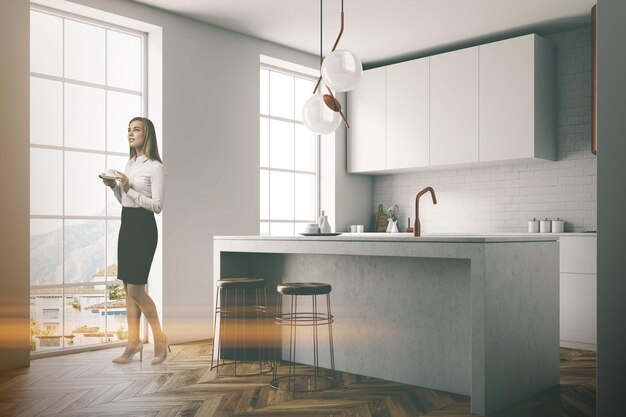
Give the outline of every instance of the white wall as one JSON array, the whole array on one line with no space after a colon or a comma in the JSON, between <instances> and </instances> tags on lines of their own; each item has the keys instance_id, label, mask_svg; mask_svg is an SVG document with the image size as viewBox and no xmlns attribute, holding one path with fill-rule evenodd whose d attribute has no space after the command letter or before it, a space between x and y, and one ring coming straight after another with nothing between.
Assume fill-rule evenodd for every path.
<instances>
[{"instance_id":1,"label":"white wall","mask_svg":"<svg viewBox=\"0 0 626 417\"><path fill-rule=\"evenodd\" d=\"M597 400L597 417L619 416L624 414L623 390L626 385L626 361L624 357L624 347L626 343L626 261L624 239L626 235L626 224L623 217L626 212L626 165L624 161L626 153L626 134L624 129L626 112L626 84L623 79L626 72L626 51L624 47L626 28L624 21L626 14L626 2L619 0L600 0L597 7L598 15L598 177L598 278L597 291L598 303Z\"/></svg>"},{"instance_id":2,"label":"white wall","mask_svg":"<svg viewBox=\"0 0 626 417\"><path fill-rule=\"evenodd\" d=\"M506 164L484 167L452 169L379 176L374 178L374 195L370 212L373 217L379 202L388 207L398 203L401 212L399 224L403 231L407 224L407 217L414 217L414 200L416 193L426 186L433 186L438 198L438 205L425 201L420 206L420 216L423 233L467 232L526 232L527 220L533 218L561 218L566 220L566 231L579 232L596 229L597 223L596 158L590 151L591 113L591 31L589 27L545 36L555 45L557 72L557 161L517 164Z\"/></svg>"},{"instance_id":3,"label":"white wall","mask_svg":"<svg viewBox=\"0 0 626 417\"><path fill-rule=\"evenodd\" d=\"M29 169L30 165L29 148L29 31L30 24L29 2L25 0L3 1L0 17L0 172L0 189L2 193L0 208L0 370L24 367L29 365L29 229L30 200L29 195Z\"/></svg>"}]
</instances>

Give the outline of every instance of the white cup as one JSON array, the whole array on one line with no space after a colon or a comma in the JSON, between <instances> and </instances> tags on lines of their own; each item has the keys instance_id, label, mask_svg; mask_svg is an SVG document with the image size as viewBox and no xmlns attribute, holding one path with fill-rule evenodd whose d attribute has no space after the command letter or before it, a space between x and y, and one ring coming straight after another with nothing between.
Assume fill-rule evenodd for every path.
<instances>
[{"instance_id":1,"label":"white cup","mask_svg":"<svg viewBox=\"0 0 626 417\"><path fill-rule=\"evenodd\" d=\"M363 233L364 229L364 226L362 225L350 225L349 228L349 232L354 233Z\"/></svg>"},{"instance_id":2,"label":"white cup","mask_svg":"<svg viewBox=\"0 0 626 417\"><path fill-rule=\"evenodd\" d=\"M312 224L307 224L305 227L305 233L318 233L320 232L319 227L316 223L310 223Z\"/></svg>"},{"instance_id":3,"label":"white cup","mask_svg":"<svg viewBox=\"0 0 626 417\"><path fill-rule=\"evenodd\" d=\"M105 175L109 177L113 177L116 176L116 172L118 172L114 169L109 169L108 167L105 171Z\"/></svg>"}]
</instances>

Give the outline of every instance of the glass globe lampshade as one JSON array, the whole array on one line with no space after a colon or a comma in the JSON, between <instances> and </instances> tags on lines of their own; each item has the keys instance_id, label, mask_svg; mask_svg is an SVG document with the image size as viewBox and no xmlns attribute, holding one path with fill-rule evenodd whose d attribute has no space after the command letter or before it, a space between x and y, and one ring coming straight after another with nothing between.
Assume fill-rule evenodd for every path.
<instances>
[{"instance_id":1,"label":"glass globe lampshade","mask_svg":"<svg viewBox=\"0 0 626 417\"><path fill-rule=\"evenodd\" d=\"M333 111L324 103L322 94L318 93L309 98L304 104L302 112L302 119L305 126L310 130L318 134L323 135L328 134L336 130L341 122L339 114Z\"/></svg>"},{"instance_id":2,"label":"glass globe lampshade","mask_svg":"<svg viewBox=\"0 0 626 417\"><path fill-rule=\"evenodd\" d=\"M324 81L330 88L337 92L343 92L351 90L355 88L362 75L362 64L360 60L355 54L348 50L340 49L332 52L324 58L321 68L321 74Z\"/></svg>"}]
</instances>

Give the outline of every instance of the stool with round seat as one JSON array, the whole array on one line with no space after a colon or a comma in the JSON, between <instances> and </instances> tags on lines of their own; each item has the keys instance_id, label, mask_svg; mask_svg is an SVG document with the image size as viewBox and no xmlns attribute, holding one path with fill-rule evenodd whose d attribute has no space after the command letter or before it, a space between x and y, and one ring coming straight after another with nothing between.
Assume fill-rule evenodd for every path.
<instances>
[{"instance_id":1,"label":"stool with round seat","mask_svg":"<svg viewBox=\"0 0 626 417\"><path fill-rule=\"evenodd\" d=\"M276 389L294 392L304 392L319 391L336 386L336 378L332 329L333 317L331 311L330 299L331 285L324 283L303 282L299 283L285 283L277 286L278 298L278 313L275 317L276 330L273 369L273 377L270 385ZM296 353L297 329L302 326L311 327L312 333L313 367L297 365ZM289 350L287 375L279 376L279 367L278 348L282 343L282 328L289 328ZM320 367L319 341L318 326L328 326L328 353L330 369L324 369ZM318 311L317 297L326 295L326 312ZM308 301L310 295L310 309L298 310L298 302ZM283 312L283 300L285 296L290 297L287 312Z\"/></svg>"},{"instance_id":2,"label":"stool with round seat","mask_svg":"<svg viewBox=\"0 0 626 417\"><path fill-rule=\"evenodd\" d=\"M217 368L218 375L245 376L265 373L271 371L268 334L269 323L267 313L267 298L265 280L258 278L226 278L216 282L217 289L213 328L214 339L213 354L211 360L211 369Z\"/></svg>"}]
</instances>

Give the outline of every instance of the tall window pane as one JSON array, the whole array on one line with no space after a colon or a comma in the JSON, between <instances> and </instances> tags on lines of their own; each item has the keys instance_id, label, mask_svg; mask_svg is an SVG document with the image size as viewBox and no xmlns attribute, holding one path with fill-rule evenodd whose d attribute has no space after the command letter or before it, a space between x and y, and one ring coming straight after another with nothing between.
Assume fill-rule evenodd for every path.
<instances>
[{"instance_id":1,"label":"tall window pane","mask_svg":"<svg viewBox=\"0 0 626 417\"><path fill-rule=\"evenodd\" d=\"M78 216L105 216L105 194L106 190L97 176L105 170L105 159L104 155L81 152L65 152L65 168L64 172L65 184L65 215Z\"/></svg>"},{"instance_id":2,"label":"tall window pane","mask_svg":"<svg viewBox=\"0 0 626 417\"><path fill-rule=\"evenodd\" d=\"M45 13L32 11L30 18L30 59L31 71L48 75L61 77L63 74L63 18Z\"/></svg>"},{"instance_id":3,"label":"tall window pane","mask_svg":"<svg viewBox=\"0 0 626 417\"><path fill-rule=\"evenodd\" d=\"M107 91L107 150L113 152L128 153L129 149L128 140L128 126L129 122L132 118L141 114L141 96L139 95L124 93L113 91Z\"/></svg>"},{"instance_id":4,"label":"tall window pane","mask_svg":"<svg viewBox=\"0 0 626 417\"><path fill-rule=\"evenodd\" d=\"M105 322L107 317L106 300L107 302L106 285L86 285L84 286L67 288L65 292L64 312L65 322L65 338L66 347L75 347L105 343L111 340L112 334L106 331Z\"/></svg>"},{"instance_id":5,"label":"tall window pane","mask_svg":"<svg viewBox=\"0 0 626 417\"><path fill-rule=\"evenodd\" d=\"M316 172L316 150L317 138L315 134L310 131L303 125L296 125L295 128L295 169L299 171L303 171Z\"/></svg>"},{"instance_id":6,"label":"tall window pane","mask_svg":"<svg viewBox=\"0 0 626 417\"><path fill-rule=\"evenodd\" d=\"M50 285L63 283L63 221L59 219L32 219L30 223L30 279L31 285Z\"/></svg>"},{"instance_id":7,"label":"tall window pane","mask_svg":"<svg viewBox=\"0 0 626 417\"><path fill-rule=\"evenodd\" d=\"M96 150L105 150L105 91L99 88L87 87L81 85L65 84L65 107L64 111L65 131L65 146L69 147Z\"/></svg>"},{"instance_id":8,"label":"tall window pane","mask_svg":"<svg viewBox=\"0 0 626 417\"><path fill-rule=\"evenodd\" d=\"M270 115L289 119L293 119L295 110L294 107L294 77L274 71L270 71Z\"/></svg>"},{"instance_id":9,"label":"tall window pane","mask_svg":"<svg viewBox=\"0 0 626 417\"><path fill-rule=\"evenodd\" d=\"M142 79L141 66L142 62L141 58L142 50L140 37L115 31L107 30L107 85L130 90L140 91Z\"/></svg>"},{"instance_id":10,"label":"tall window pane","mask_svg":"<svg viewBox=\"0 0 626 417\"><path fill-rule=\"evenodd\" d=\"M63 86L62 82L43 78L31 77L30 84L30 133L31 143L44 145L59 146L63 146Z\"/></svg>"},{"instance_id":11,"label":"tall window pane","mask_svg":"<svg viewBox=\"0 0 626 417\"><path fill-rule=\"evenodd\" d=\"M31 11L31 127L31 168L30 172L31 212L30 259L31 283L31 350L37 352L127 340L125 295L122 283L117 280L117 241L120 225L121 205L98 176L106 167L123 171L128 159L127 127L131 117L144 115L146 98L143 89L145 77L144 49L146 34L97 23L50 9L36 10L39 6L33 3Z\"/></svg>"},{"instance_id":12,"label":"tall window pane","mask_svg":"<svg viewBox=\"0 0 626 417\"><path fill-rule=\"evenodd\" d=\"M270 218L276 220L294 220L294 174L292 173L276 171L272 171L270 174Z\"/></svg>"},{"instance_id":13,"label":"tall window pane","mask_svg":"<svg viewBox=\"0 0 626 417\"><path fill-rule=\"evenodd\" d=\"M293 123L276 120L271 120L270 125L270 166L273 168L289 169L293 170L294 166L294 125Z\"/></svg>"},{"instance_id":14,"label":"tall window pane","mask_svg":"<svg viewBox=\"0 0 626 417\"><path fill-rule=\"evenodd\" d=\"M315 81L311 77L270 68L260 67L260 161L260 235L290 235L303 231L306 223L317 222L319 178L317 165L319 137L306 129L301 120L301 112L304 102L311 96Z\"/></svg>"},{"instance_id":15,"label":"tall window pane","mask_svg":"<svg viewBox=\"0 0 626 417\"><path fill-rule=\"evenodd\" d=\"M60 150L31 148L30 169L30 207L31 215L63 215L63 154Z\"/></svg>"},{"instance_id":16,"label":"tall window pane","mask_svg":"<svg viewBox=\"0 0 626 417\"><path fill-rule=\"evenodd\" d=\"M315 217L315 211L314 213L315 203L316 188L315 183L315 175L309 174L305 174L295 173L295 220L307 221Z\"/></svg>"},{"instance_id":17,"label":"tall window pane","mask_svg":"<svg viewBox=\"0 0 626 417\"><path fill-rule=\"evenodd\" d=\"M309 79L295 78L294 91L294 118L298 121L302 121L302 109L306 101L311 97L313 90L315 86L315 82Z\"/></svg>"},{"instance_id":18,"label":"tall window pane","mask_svg":"<svg viewBox=\"0 0 626 417\"><path fill-rule=\"evenodd\" d=\"M65 283L76 283L97 281L97 272L105 268L105 229L106 225L104 220L65 220L64 237L64 249L65 253L64 268L64 278Z\"/></svg>"},{"instance_id":19,"label":"tall window pane","mask_svg":"<svg viewBox=\"0 0 626 417\"><path fill-rule=\"evenodd\" d=\"M65 54L64 58L65 70L64 76L69 79L100 84L105 84L105 29L85 23L79 22L73 20L65 19Z\"/></svg>"}]
</instances>

